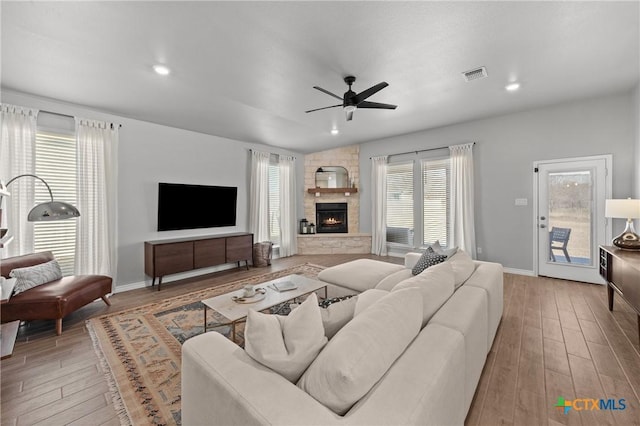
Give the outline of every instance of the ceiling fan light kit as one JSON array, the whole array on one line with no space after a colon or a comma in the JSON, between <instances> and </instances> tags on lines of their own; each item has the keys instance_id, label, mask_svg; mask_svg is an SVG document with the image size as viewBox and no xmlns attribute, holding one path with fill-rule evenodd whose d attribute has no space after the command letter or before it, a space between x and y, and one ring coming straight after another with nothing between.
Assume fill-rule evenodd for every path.
<instances>
[{"instance_id":1,"label":"ceiling fan light kit","mask_svg":"<svg viewBox=\"0 0 640 426\"><path fill-rule=\"evenodd\" d=\"M353 76L348 76L343 79L349 87L348 91L341 97L329 91L318 86L314 86L314 88L324 93L337 99L342 100L342 104L340 104L304 111L307 113L337 107L343 107L345 112L347 121L351 121L354 113L356 109L368 108L369 109L397 109L396 105L366 101L368 98L389 85L388 83L382 82L371 87L359 93L355 93L350 88L357 78Z\"/></svg>"}]
</instances>

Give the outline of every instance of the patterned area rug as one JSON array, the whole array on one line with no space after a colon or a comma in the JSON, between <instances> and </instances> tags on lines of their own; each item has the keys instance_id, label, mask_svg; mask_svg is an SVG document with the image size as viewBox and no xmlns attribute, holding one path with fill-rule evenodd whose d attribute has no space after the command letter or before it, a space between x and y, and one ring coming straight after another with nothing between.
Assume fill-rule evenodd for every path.
<instances>
[{"instance_id":1,"label":"patterned area rug","mask_svg":"<svg viewBox=\"0 0 640 426\"><path fill-rule=\"evenodd\" d=\"M203 332L203 306L201 300L236 290L247 284L257 284L292 274L298 274L313 278L325 267L311 264L303 264L277 272L273 272L208 289L204 289L125 311L94 318L87 321L87 326L111 388L114 404L123 425L181 425L181 344L187 339ZM208 315L207 331L213 330L226 334L230 331L228 326L218 326L223 320L222 316Z\"/></svg>"}]
</instances>

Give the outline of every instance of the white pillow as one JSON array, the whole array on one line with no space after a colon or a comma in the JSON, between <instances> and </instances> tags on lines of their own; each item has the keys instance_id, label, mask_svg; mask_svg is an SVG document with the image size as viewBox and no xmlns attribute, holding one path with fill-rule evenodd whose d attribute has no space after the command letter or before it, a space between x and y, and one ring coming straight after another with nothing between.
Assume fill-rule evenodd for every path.
<instances>
[{"instance_id":1,"label":"white pillow","mask_svg":"<svg viewBox=\"0 0 640 426\"><path fill-rule=\"evenodd\" d=\"M466 252L462 250L458 250L455 255L449 258L446 263L450 263L453 269L454 274L455 278L455 287L456 289L462 285L473 273L475 269L475 265L472 259Z\"/></svg>"},{"instance_id":2,"label":"white pillow","mask_svg":"<svg viewBox=\"0 0 640 426\"><path fill-rule=\"evenodd\" d=\"M390 293L362 312L341 329L320 353L301 378L297 385L315 399L339 415L343 415L374 386L403 352L419 332L422 315L422 304L418 289L411 288Z\"/></svg>"},{"instance_id":3,"label":"white pillow","mask_svg":"<svg viewBox=\"0 0 640 426\"><path fill-rule=\"evenodd\" d=\"M424 327L430 319L449 298L454 293L454 273L452 267L451 262L447 261L428 268L421 273L398 284L393 288L392 292L409 288L417 288L420 292L423 305L423 310L422 327Z\"/></svg>"},{"instance_id":4,"label":"white pillow","mask_svg":"<svg viewBox=\"0 0 640 426\"><path fill-rule=\"evenodd\" d=\"M62 278L62 273L59 265L57 261L54 259L51 261L27 267L13 269L10 273L10 277L17 279L13 293L15 295L40 285L48 283Z\"/></svg>"},{"instance_id":5,"label":"white pillow","mask_svg":"<svg viewBox=\"0 0 640 426\"><path fill-rule=\"evenodd\" d=\"M355 309L359 295L357 295L344 300L330 304L328 307L320 309L325 335L329 340L348 322L354 317Z\"/></svg>"},{"instance_id":6,"label":"white pillow","mask_svg":"<svg viewBox=\"0 0 640 426\"><path fill-rule=\"evenodd\" d=\"M299 307L295 309L287 316L265 314L251 310L249 310L245 327L245 350L253 359L277 372L291 382L296 382L327 342L316 294L312 293Z\"/></svg>"}]
</instances>

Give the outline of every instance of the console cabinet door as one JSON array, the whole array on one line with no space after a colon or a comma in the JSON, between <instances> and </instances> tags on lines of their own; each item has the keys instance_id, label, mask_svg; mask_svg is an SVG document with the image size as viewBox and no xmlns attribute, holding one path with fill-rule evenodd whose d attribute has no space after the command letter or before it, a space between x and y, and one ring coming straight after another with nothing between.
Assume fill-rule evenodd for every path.
<instances>
[{"instance_id":1,"label":"console cabinet door","mask_svg":"<svg viewBox=\"0 0 640 426\"><path fill-rule=\"evenodd\" d=\"M192 270L194 265L193 256L193 242L181 242L179 243L174 243L162 244L155 246L155 276L161 276Z\"/></svg>"},{"instance_id":2,"label":"console cabinet door","mask_svg":"<svg viewBox=\"0 0 640 426\"><path fill-rule=\"evenodd\" d=\"M214 266L226 263L225 252L225 239L222 238L215 239L199 240L194 242L194 268L200 268Z\"/></svg>"},{"instance_id":3,"label":"console cabinet door","mask_svg":"<svg viewBox=\"0 0 640 426\"><path fill-rule=\"evenodd\" d=\"M235 262L247 260L251 260L252 258L253 235L243 235L241 236L227 237L226 242L226 262Z\"/></svg>"}]
</instances>

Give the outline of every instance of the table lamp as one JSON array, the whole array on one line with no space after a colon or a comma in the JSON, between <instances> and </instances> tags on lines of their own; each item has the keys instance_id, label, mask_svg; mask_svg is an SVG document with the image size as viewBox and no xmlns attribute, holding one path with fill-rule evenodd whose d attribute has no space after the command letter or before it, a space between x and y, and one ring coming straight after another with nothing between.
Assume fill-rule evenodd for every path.
<instances>
[{"instance_id":1,"label":"table lamp","mask_svg":"<svg viewBox=\"0 0 640 426\"><path fill-rule=\"evenodd\" d=\"M605 216L612 218L620 218L627 219L625 230L618 236L613 239L612 244L620 249L629 250L640 250L640 237L634 229L633 220L640 218L640 200L630 199L608 199L605 203Z\"/></svg>"}]
</instances>

